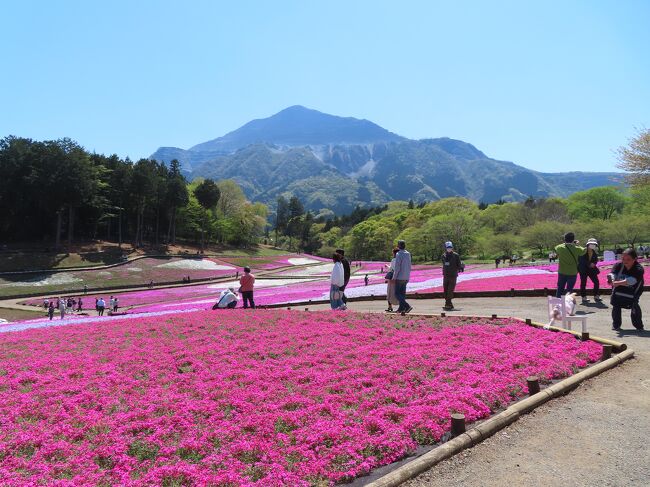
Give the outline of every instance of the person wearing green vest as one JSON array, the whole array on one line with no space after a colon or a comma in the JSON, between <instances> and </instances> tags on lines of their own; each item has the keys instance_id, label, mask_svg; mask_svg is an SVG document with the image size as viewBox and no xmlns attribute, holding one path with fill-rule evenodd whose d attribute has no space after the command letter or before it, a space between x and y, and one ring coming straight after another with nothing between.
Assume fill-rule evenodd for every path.
<instances>
[{"instance_id":1,"label":"person wearing green vest","mask_svg":"<svg viewBox=\"0 0 650 487\"><path fill-rule=\"evenodd\" d=\"M559 298L566 293L572 293L577 280L578 268L578 259L586 253L586 249L577 245L574 233L570 232L564 235L564 243L554 247L559 260L558 277L556 297Z\"/></svg>"}]
</instances>

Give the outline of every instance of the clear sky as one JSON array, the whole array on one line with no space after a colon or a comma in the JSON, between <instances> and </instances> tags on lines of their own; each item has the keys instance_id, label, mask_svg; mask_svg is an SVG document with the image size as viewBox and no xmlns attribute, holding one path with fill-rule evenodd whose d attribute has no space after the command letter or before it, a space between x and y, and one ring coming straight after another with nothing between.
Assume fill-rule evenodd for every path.
<instances>
[{"instance_id":1,"label":"clear sky","mask_svg":"<svg viewBox=\"0 0 650 487\"><path fill-rule=\"evenodd\" d=\"M0 137L11 134L39 139L71 137L90 150L135 158L150 156L159 146L187 147L222 135L252 119L265 117L296 103L331 114L369 119L394 132L413 138L448 136L470 142L490 156L544 171L614 169L614 150L634 134L634 127L650 127L650 0L508 2L494 1L197 1L66 1L6 0L2 2L0 44Z\"/></svg>"}]
</instances>

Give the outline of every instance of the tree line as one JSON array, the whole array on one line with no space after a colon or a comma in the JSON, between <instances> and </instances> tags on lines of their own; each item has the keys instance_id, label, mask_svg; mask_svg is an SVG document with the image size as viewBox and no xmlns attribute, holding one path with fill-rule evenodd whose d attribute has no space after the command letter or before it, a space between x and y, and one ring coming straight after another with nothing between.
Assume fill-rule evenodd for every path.
<instances>
[{"instance_id":1,"label":"tree line","mask_svg":"<svg viewBox=\"0 0 650 487\"><path fill-rule=\"evenodd\" d=\"M265 205L249 202L240 187L232 180L215 181L198 179L189 184L181 172L179 162L175 160L168 165L151 159L140 159L136 162L113 155L107 156L89 152L70 139L39 141L11 136L0 140L0 233L5 241L42 241L46 247L60 248L66 243L69 247L77 239L102 239L131 243L135 246L175 244L177 238L205 245L210 242L244 246L256 243L265 230L268 211Z\"/></svg>"}]
</instances>

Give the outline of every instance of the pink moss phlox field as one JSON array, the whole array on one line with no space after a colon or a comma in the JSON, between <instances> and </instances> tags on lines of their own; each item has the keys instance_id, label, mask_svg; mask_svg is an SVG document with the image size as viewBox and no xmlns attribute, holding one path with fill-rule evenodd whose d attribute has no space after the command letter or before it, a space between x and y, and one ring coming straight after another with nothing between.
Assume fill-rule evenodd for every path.
<instances>
[{"instance_id":1,"label":"pink moss phlox field","mask_svg":"<svg viewBox=\"0 0 650 487\"><path fill-rule=\"evenodd\" d=\"M526 376L537 375L544 382L565 377L599 358L601 348L593 342L579 342L569 335L544 331L510 320L408 318L333 312L259 311L242 312L203 312L117 321L104 325L78 325L1 334L0 339L0 485L227 485L290 486L329 485L361 475L378 466L395 461L422 444L438 442L449 429L449 414L460 411L471 422L484 418L526 394Z\"/></svg>"}]
</instances>

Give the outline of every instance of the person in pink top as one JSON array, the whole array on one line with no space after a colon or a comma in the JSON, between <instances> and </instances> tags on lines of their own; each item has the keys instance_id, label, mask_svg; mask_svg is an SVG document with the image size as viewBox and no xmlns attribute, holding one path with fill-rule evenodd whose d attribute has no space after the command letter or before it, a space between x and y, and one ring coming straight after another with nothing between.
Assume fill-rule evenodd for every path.
<instances>
[{"instance_id":1,"label":"person in pink top","mask_svg":"<svg viewBox=\"0 0 650 487\"><path fill-rule=\"evenodd\" d=\"M250 308L255 309L255 306L253 294L254 288L255 278L253 274L251 274L251 269L248 267L244 267L244 272L240 279L240 290L243 300L243 305L244 309Z\"/></svg>"}]
</instances>

